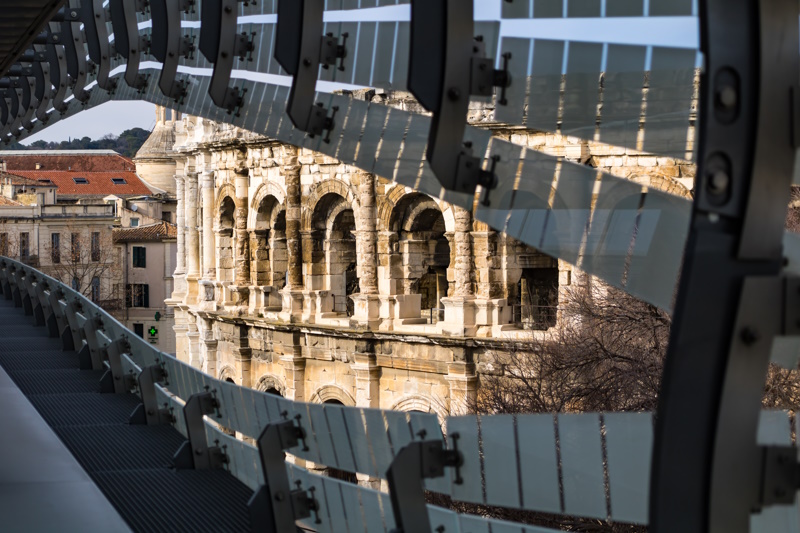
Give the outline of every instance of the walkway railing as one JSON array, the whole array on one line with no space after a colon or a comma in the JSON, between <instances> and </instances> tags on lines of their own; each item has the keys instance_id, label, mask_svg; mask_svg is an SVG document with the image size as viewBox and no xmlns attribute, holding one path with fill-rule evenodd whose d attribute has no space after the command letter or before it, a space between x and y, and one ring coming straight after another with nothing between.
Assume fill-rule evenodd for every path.
<instances>
[{"instance_id":1,"label":"walkway railing","mask_svg":"<svg viewBox=\"0 0 800 533\"><path fill-rule=\"evenodd\" d=\"M459 513L425 503L425 489L450 496L453 501L637 524L648 523L649 476L653 442L653 413L542 414L447 417L445 439L439 419L433 414L296 402L219 380L155 349L78 292L20 262L0 258L0 286L5 297L24 309L51 336L60 338L65 349L76 349L84 369L107 369L100 386L105 393L137 393L142 401L131 420L151 425L170 424L188 439L173 457L177 467L200 469L225 468L256 492L249 503L253 529L272 531L292 531L296 522L317 531L445 531L548 531L541 528ZM309 463L388 480L389 493L318 475L303 467L303 461L285 462L286 452ZM772 412L761 416L759 439L763 444L791 444L788 415ZM791 505L754 516L754 524L768 527L792 512ZM221 426L256 440L255 446L222 432Z\"/></svg>"}]
</instances>

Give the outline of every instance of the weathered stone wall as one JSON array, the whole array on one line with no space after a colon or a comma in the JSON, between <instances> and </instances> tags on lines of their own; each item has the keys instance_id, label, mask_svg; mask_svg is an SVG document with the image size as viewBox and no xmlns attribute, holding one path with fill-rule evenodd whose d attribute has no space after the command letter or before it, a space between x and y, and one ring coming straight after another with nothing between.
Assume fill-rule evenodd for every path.
<instances>
[{"instance_id":1,"label":"weathered stone wall","mask_svg":"<svg viewBox=\"0 0 800 533\"><path fill-rule=\"evenodd\" d=\"M542 273L556 281L559 290L569 286L577 274L567 263L553 259L473 219L471 213L308 149L299 149L228 126L186 116L175 126L179 232L175 291L177 356L227 380L300 400L432 412L442 415L465 412L477 391L480 367L489 371L496 354L508 349L508 342L548 334L526 330L524 311L519 305L531 297L519 293ZM585 141L490 123L491 109L473 105L471 119L513 142L677 194L688 195L694 168L683 162ZM403 94L389 103L402 107L417 105ZM367 92L355 97L387 99L386 95ZM436 310L422 310L423 291L426 305L436 304ZM559 294L556 289L553 305L557 307Z\"/></svg>"}]
</instances>

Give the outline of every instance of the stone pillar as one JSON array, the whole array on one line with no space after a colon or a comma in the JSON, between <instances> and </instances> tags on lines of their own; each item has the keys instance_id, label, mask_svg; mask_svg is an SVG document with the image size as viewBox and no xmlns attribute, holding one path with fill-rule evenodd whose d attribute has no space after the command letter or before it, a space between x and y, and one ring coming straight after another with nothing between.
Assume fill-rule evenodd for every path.
<instances>
[{"instance_id":1,"label":"stone pillar","mask_svg":"<svg viewBox=\"0 0 800 533\"><path fill-rule=\"evenodd\" d=\"M356 380L356 405L361 407L380 408L380 388L379 384L380 374L380 368L376 362L376 358L374 353L363 353L355 352L354 357L355 362L351 366L355 374Z\"/></svg>"},{"instance_id":2,"label":"stone pillar","mask_svg":"<svg viewBox=\"0 0 800 533\"><path fill-rule=\"evenodd\" d=\"M369 328L380 325L380 300L378 295L377 234L376 228L377 224L375 178L374 174L361 174L358 189L360 205L355 214L356 229L357 273L359 280L359 293L351 296L354 301L354 315L351 323L357 326Z\"/></svg>"},{"instance_id":3,"label":"stone pillar","mask_svg":"<svg viewBox=\"0 0 800 533\"><path fill-rule=\"evenodd\" d=\"M214 337L212 320L203 320L204 326L201 334L201 338L204 354L204 358L202 370L206 373L212 376L216 376L218 371L217 364L217 353L218 341Z\"/></svg>"},{"instance_id":4,"label":"stone pillar","mask_svg":"<svg viewBox=\"0 0 800 533\"><path fill-rule=\"evenodd\" d=\"M475 402L477 398L477 390L478 380L475 369L474 363L460 362L453 362L448 365L448 373L445 378L448 382L450 386L450 416L457 416L467 414L474 411Z\"/></svg>"},{"instance_id":5,"label":"stone pillar","mask_svg":"<svg viewBox=\"0 0 800 533\"><path fill-rule=\"evenodd\" d=\"M282 297L282 311L280 315L281 319L292 322L300 321L303 309L303 277L302 250L300 230L301 222L301 198L300 167L297 157L297 148L284 145L282 149L284 161L283 170L287 194L285 209L288 277L285 288L281 291Z\"/></svg>"},{"instance_id":6,"label":"stone pillar","mask_svg":"<svg viewBox=\"0 0 800 533\"><path fill-rule=\"evenodd\" d=\"M300 331L279 331L275 330L273 340L273 345L276 349L276 355L280 354L280 361L284 369L285 381L284 397L296 401L306 401L304 388L306 360L303 358L302 343L304 337Z\"/></svg>"},{"instance_id":7,"label":"stone pillar","mask_svg":"<svg viewBox=\"0 0 800 533\"><path fill-rule=\"evenodd\" d=\"M177 208L176 218L177 232L176 268L174 274L174 291L171 299L178 301L182 300L186 292L186 282L185 278L186 272L185 224L185 183L184 176L176 174L175 178L176 184Z\"/></svg>"},{"instance_id":8,"label":"stone pillar","mask_svg":"<svg viewBox=\"0 0 800 533\"><path fill-rule=\"evenodd\" d=\"M210 170L205 170L201 175L203 215L202 225L203 229L203 278L206 280L214 281L216 277L216 261L215 256L216 246L214 241L215 197L215 183L214 172Z\"/></svg>"},{"instance_id":9,"label":"stone pillar","mask_svg":"<svg viewBox=\"0 0 800 533\"><path fill-rule=\"evenodd\" d=\"M441 299L445 309L445 320L441 325L443 333L456 336L470 336L475 334L475 316L474 293L472 281L472 273L473 269L471 236L472 226L472 214L468 211L456 206L452 206L455 218L455 230L453 238L455 263L453 271L454 275L454 285L452 297Z\"/></svg>"},{"instance_id":10,"label":"stone pillar","mask_svg":"<svg viewBox=\"0 0 800 533\"><path fill-rule=\"evenodd\" d=\"M252 357L252 351L249 345L248 330L250 329L246 326L237 326L238 332L238 336L233 339L234 346L232 352L235 363L235 368L237 375L241 377L241 381L240 385L244 387L252 387L251 367Z\"/></svg>"},{"instance_id":11,"label":"stone pillar","mask_svg":"<svg viewBox=\"0 0 800 533\"><path fill-rule=\"evenodd\" d=\"M498 234L490 229L486 224L479 222L474 222L475 231L471 232L475 266L476 296L475 300L477 336L497 336L505 329L512 329L512 309L504 295L503 277L503 259L498 250Z\"/></svg>"},{"instance_id":12,"label":"stone pillar","mask_svg":"<svg viewBox=\"0 0 800 533\"><path fill-rule=\"evenodd\" d=\"M185 198L186 239L187 265L187 301L194 304L197 300L198 291L197 282L200 278L200 267L197 207L198 193L198 181L196 173L192 172L186 174Z\"/></svg>"},{"instance_id":13,"label":"stone pillar","mask_svg":"<svg viewBox=\"0 0 800 533\"><path fill-rule=\"evenodd\" d=\"M234 217L235 239L235 283L238 295L237 304L246 308L249 303L250 265L250 238L247 228L249 174L236 172L235 181L235 206Z\"/></svg>"}]
</instances>

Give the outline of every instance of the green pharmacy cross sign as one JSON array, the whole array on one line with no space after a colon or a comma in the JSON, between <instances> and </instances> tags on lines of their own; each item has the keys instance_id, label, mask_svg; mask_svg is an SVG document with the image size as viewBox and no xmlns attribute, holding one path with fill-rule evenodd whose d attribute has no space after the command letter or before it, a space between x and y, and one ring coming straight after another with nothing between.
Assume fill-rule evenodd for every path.
<instances>
[{"instance_id":1,"label":"green pharmacy cross sign","mask_svg":"<svg viewBox=\"0 0 800 533\"><path fill-rule=\"evenodd\" d=\"M151 326L148 331L148 332L151 337L155 337L158 333L157 327Z\"/></svg>"}]
</instances>

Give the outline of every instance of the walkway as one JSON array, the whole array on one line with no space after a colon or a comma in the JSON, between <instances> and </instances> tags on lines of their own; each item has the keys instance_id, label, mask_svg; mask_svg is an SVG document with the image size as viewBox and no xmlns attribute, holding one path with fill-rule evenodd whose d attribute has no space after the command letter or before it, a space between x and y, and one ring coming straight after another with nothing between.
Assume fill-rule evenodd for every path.
<instances>
[{"instance_id":1,"label":"walkway","mask_svg":"<svg viewBox=\"0 0 800 533\"><path fill-rule=\"evenodd\" d=\"M128 417L139 401L135 395L99 394L98 383L102 372L79 370L75 352L62 352L59 340L46 337L46 329L32 327L32 318L7 300L0 299L0 416L0 512L4 531L128 531L174 531L199 532L246 531L250 529L246 504L252 492L225 470L208 471L174 470L171 457L185 439L172 427L128 425Z\"/></svg>"}]
</instances>

